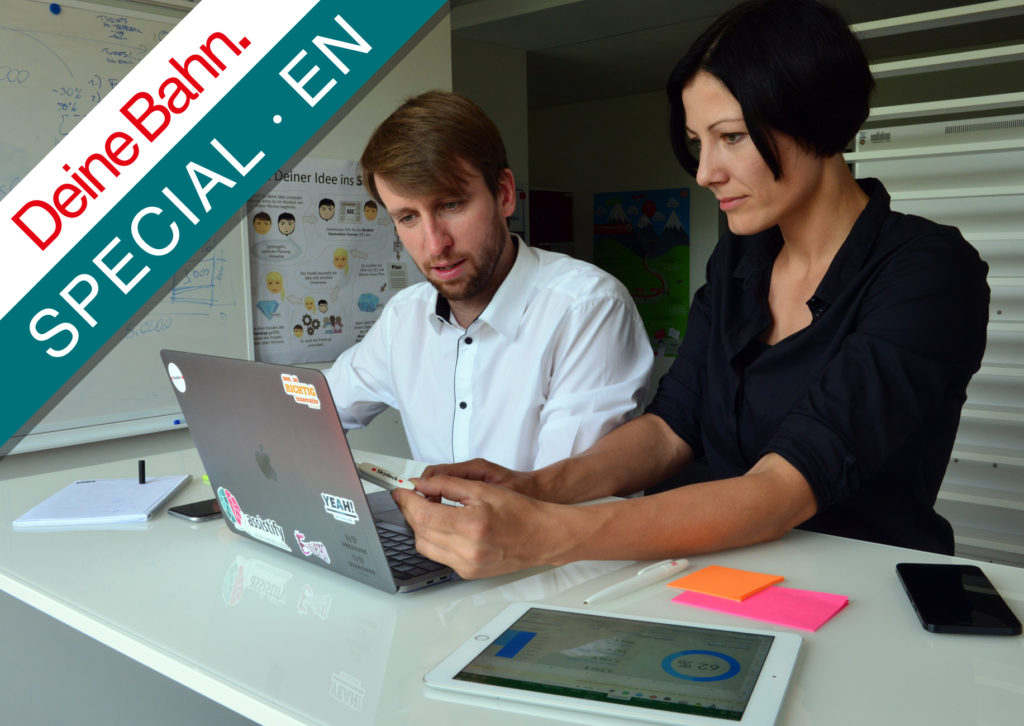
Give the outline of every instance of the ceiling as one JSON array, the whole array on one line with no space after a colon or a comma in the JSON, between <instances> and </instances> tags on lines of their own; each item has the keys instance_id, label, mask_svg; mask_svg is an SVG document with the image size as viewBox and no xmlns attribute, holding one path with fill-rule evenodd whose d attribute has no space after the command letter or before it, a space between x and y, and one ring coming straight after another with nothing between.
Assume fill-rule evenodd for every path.
<instances>
[{"instance_id":1,"label":"ceiling","mask_svg":"<svg viewBox=\"0 0 1024 726\"><path fill-rule=\"evenodd\" d=\"M453 35L523 50L527 53L528 105L538 107L662 90L668 73L688 46L720 13L737 4L735 0L508 0L451 0ZM870 61L903 56L1024 40L1024 7L1017 14L1000 20L862 41ZM833 4L851 24L972 4L950 0L834 0Z\"/></svg>"}]
</instances>

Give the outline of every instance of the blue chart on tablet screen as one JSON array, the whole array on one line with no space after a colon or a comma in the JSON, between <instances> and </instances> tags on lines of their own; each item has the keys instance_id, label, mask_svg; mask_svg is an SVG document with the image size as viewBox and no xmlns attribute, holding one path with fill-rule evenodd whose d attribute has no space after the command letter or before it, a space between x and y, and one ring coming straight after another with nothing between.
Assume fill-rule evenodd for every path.
<instances>
[{"instance_id":1,"label":"blue chart on tablet screen","mask_svg":"<svg viewBox=\"0 0 1024 726\"><path fill-rule=\"evenodd\" d=\"M734 720L741 718L773 641L771 636L576 614L568 618L561 612L531 609L457 675L457 679L545 693Z\"/></svg>"}]
</instances>

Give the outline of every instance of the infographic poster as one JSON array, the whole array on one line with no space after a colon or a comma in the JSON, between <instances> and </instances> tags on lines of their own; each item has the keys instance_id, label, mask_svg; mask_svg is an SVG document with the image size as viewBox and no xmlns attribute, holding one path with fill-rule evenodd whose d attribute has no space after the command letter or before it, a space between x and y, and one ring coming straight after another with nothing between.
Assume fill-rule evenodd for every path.
<instances>
[{"instance_id":1,"label":"infographic poster","mask_svg":"<svg viewBox=\"0 0 1024 726\"><path fill-rule=\"evenodd\" d=\"M379 317L380 311L395 292L424 279L400 243L390 217L365 188L357 162L307 158L289 171L278 171L247 204L252 291L255 360L284 364L330 361L359 340Z\"/></svg>"},{"instance_id":2,"label":"infographic poster","mask_svg":"<svg viewBox=\"0 0 1024 726\"><path fill-rule=\"evenodd\" d=\"M656 355L675 356L686 329L689 304L689 268L690 260L689 225L689 189L666 189L595 194L594 239L594 262L618 278L629 290L642 317Z\"/></svg>"}]
</instances>

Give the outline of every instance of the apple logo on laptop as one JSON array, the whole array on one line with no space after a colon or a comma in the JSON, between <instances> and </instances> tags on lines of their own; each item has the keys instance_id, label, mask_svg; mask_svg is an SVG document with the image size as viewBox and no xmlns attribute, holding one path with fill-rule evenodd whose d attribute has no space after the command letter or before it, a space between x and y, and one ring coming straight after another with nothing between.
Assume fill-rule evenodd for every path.
<instances>
[{"instance_id":1,"label":"apple logo on laptop","mask_svg":"<svg viewBox=\"0 0 1024 726\"><path fill-rule=\"evenodd\" d=\"M265 452L262 443L254 454L258 467L266 478L276 482L277 480L277 474L271 464L269 455Z\"/></svg>"}]
</instances>

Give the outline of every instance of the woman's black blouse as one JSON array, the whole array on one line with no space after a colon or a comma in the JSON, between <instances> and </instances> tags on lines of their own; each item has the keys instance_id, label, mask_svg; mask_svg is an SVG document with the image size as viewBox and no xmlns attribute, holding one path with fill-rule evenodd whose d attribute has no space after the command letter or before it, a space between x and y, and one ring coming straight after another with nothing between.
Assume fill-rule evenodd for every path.
<instances>
[{"instance_id":1,"label":"woman's black blouse","mask_svg":"<svg viewBox=\"0 0 1024 726\"><path fill-rule=\"evenodd\" d=\"M716 479L742 475L766 453L777 452L805 476L818 502L818 511L802 528L836 535L944 553L953 553L952 527L933 508L949 460L969 379L979 368L985 345L989 298L987 266L956 228L891 211L889 194L876 179L859 181L870 199L808 304L813 318L811 325L770 347L761 342L771 323L767 300L773 262L783 243L777 227L745 238L728 233L720 240L707 266L707 281L694 296L684 340L648 411L660 417L700 456L706 456Z\"/></svg>"}]
</instances>

